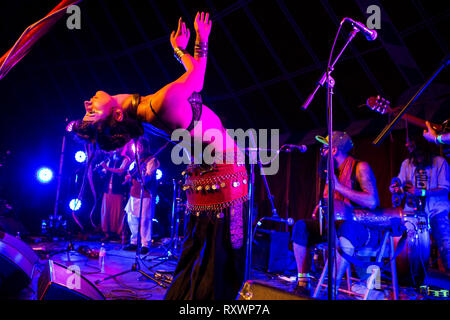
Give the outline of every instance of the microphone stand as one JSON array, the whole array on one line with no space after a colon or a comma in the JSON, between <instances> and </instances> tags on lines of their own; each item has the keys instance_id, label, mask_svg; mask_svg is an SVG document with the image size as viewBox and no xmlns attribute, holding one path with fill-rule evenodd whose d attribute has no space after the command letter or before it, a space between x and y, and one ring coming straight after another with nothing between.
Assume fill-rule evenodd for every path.
<instances>
[{"instance_id":1,"label":"microphone stand","mask_svg":"<svg viewBox=\"0 0 450 320\"><path fill-rule=\"evenodd\" d=\"M375 145L379 145L384 139L392 130L392 129L406 112L409 108L429 85L434 79L450 62L450 55L448 55L443 61L439 67L432 75L419 89L410 100L404 107L397 115L382 131L372 143Z\"/></svg>"},{"instance_id":2,"label":"microphone stand","mask_svg":"<svg viewBox=\"0 0 450 320\"><path fill-rule=\"evenodd\" d=\"M343 19L340 25L333 47L331 51L327 69L314 90L309 96L302 106L303 109L306 109L313 99L318 89L326 83L327 89L327 102L328 134L328 162L327 166L328 194L328 257L329 264L328 273L328 300L336 300L336 292L334 274L334 270L336 255L335 232L334 215L334 159L332 155L333 145L333 140L332 136L333 130L333 113L332 109L333 105L333 91L335 84L335 80L330 76L336 63L344 51L360 30L355 27L354 26L348 37L345 44L337 56L332 64L330 64L332 55L336 41L343 23L346 19Z\"/></svg>"},{"instance_id":3,"label":"microphone stand","mask_svg":"<svg viewBox=\"0 0 450 320\"><path fill-rule=\"evenodd\" d=\"M55 229L57 221L59 204L60 204L60 195L62 172L66 147L66 140L67 124L66 129L63 135L61 148L59 165L57 181L57 185L56 196L53 215L53 225L51 231L50 231L53 236L55 236ZM77 252L74 245L73 240L73 234L70 225L69 218L66 221L66 228L65 232L66 238L68 242L67 247L61 250L55 251L46 255L47 259L48 259L57 254L65 252L67 253L67 261L71 262L70 252ZM89 170L89 160L85 170ZM76 186L78 178L76 174L75 184ZM74 210L72 210L72 215L74 214ZM65 120L67 123L68 119ZM76 198L79 199L79 197Z\"/></svg>"},{"instance_id":4,"label":"microphone stand","mask_svg":"<svg viewBox=\"0 0 450 320\"><path fill-rule=\"evenodd\" d=\"M57 181L56 196L53 215L53 223L51 231L52 236L55 236L55 227L57 219L58 208L60 201L60 193L61 183L62 171L64 159L66 140L66 134L64 133L62 140L59 165ZM70 257L70 252L75 251L73 243L72 234L68 230L68 244L66 248L61 250L56 251L46 255L47 259L54 255L64 252L67 252L67 261L71 262Z\"/></svg>"},{"instance_id":5,"label":"microphone stand","mask_svg":"<svg viewBox=\"0 0 450 320\"><path fill-rule=\"evenodd\" d=\"M160 281L141 270L140 263L141 237L141 223L143 202L144 188L145 190L144 181L141 172L139 156L137 149L135 153L136 160L136 164L138 172L140 179L138 179L140 183L141 187L140 194L140 206L138 220L137 246L135 254L135 261L132 266L131 270L127 270L111 276L95 281L95 284L98 284L103 281L110 279L132 272L139 272L140 274L153 281L160 286L164 288L168 288L166 284Z\"/></svg>"},{"instance_id":6,"label":"microphone stand","mask_svg":"<svg viewBox=\"0 0 450 320\"><path fill-rule=\"evenodd\" d=\"M178 209L177 203L179 199L177 196L179 188L178 189L178 184L174 178L173 181L173 197L171 217L171 239L164 254L158 257L148 260L151 261L157 259L161 259L162 261L152 266L150 270L163 263L169 260L177 261L178 257L172 254L177 251L178 243L178 225L179 219L176 219L176 213L178 212L177 207Z\"/></svg>"},{"instance_id":7,"label":"microphone stand","mask_svg":"<svg viewBox=\"0 0 450 320\"><path fill-rule=\"evenodd\" d=\"M245 282L251 278L251 266L252 244L254 236L253 225L253 217L254 191L255 174L254 165L254 161L255 159L260 169L271 206L272 218L278 219L280 218L277 212L269 186L266 178L263 172L263 168L262 164L259 160L257 148L253 148L249 150L251 155L256 155L255 157L250 159L250 165L249 192L249 219L247 231L247 248L246 257L247 255L246 263ZM252 132L250 137L254 146L255 144Z\"/></svg>"},{"instance_id":8,"label":"microphone stand","mask_svg":"<svg viewBox=\"0 0 450 320\"><path fill-rule=\"evenodd\" d=\"M249 197L248 219L247 234L246 260L244 283L251 279L251 261L253 234L253 227L252 229L253 224L254 202L254 183L255 179L254 166L254 162L252 158L250 158L250 171L248 191ZM252 142L254 142L252 132L251 134ZM249 156L251 157L254 154L250 152Z\"/></svg>"}]
</instances>

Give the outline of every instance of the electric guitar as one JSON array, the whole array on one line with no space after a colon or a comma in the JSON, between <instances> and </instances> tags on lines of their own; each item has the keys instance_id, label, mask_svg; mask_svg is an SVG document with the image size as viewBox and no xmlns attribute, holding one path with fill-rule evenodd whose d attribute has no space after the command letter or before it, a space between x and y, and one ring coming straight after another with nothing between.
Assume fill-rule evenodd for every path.
<instances>
[{"instance_id":1,"label":"electric guitar","mask_svg":"<svg viewBox=\"0 0 450 320\"><path fill-rule=\"evenodd\" d=\"M393 109L390 106L390 101L380 96L370 97L366 100L366 106L373 110L382 114L391 114L396 115L401 111L402 107L397 107ZM422 119L412 115L405 113L401 119L405 120L413 125L427 129L426 121ZM449 131L450 123L450 119L448 119L441 124L430 123L431 127L436 131L440 133L444 133Z\"/></svg>"}]
</instances>

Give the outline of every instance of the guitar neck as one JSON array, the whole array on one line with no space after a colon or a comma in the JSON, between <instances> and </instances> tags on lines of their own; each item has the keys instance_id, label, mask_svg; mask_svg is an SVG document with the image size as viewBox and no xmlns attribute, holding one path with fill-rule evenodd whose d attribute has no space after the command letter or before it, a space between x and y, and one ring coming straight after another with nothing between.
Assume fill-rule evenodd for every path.
<instances>
[{"instance_id":1,"label":"guitar neck","mask_svg":"<svg viewBox=\"0 0 450 320\"><path fill-rule=\"evenodd\" d=\"M426 121L422 119L412 115L406 113L402 116L402 120L403 119L414 125L427 129L427 127L425 122ZM442 131L442 126L437 124L431 123L430 122L431 127L435 130L438 131Z\"/></svg>"},{"instance_id":2,"label":"guitar neck","mask_svg":"<svg viewBox=\"0 0 450 320\"><path fill-rule=\"evenodd\" d=\"M400 106L393 109L389 107L390 102L387 100L379 96L375 97L369 97L366 102L366 104L370 109L374 110L383 114L386 112L391 113L396 116L400 113L400 110L404 107ZM427 130L426 121L422 119L407 113L404 113L401 118L414 125L423 128ZM448 124L447 124L449 120L446 120L443 125L436 124L434 123L430 123L431 128L439 132L448 131Z\"/></svg>"}]
</instances>

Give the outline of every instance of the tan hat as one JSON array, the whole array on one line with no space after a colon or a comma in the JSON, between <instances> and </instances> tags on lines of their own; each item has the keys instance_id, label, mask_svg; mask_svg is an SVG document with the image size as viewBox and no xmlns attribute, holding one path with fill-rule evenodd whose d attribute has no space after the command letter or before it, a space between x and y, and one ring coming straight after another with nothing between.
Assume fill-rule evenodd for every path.
<instances>
[{"instance_id":1,"label":"tan hat","mask_svg":"<svg viewBox=\"0 0 450 320\"><path fill-rule=\"evenodd\" d=\"M350 137L346 132L338 131L334 131L333 134L333 146L345 153L348 153L353 147L353 143ZM325 138L321 136L316 136L315 139L321 143L328 146L328 136Z\"/></svg>"}]
</instances>

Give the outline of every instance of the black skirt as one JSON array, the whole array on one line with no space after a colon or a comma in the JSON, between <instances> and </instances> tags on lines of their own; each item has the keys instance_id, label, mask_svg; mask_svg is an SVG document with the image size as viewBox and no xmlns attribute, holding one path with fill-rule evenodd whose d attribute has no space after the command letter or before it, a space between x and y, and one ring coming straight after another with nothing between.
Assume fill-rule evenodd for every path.
<instances>
[{"instance_id":1,"label":"black skirt","mask_svg":"<svg viewBox=\"0 0 450 320\"><path fill-rule=\"evenodd\" d=\"M173 280L165 296L165 300L232 300L236 299L245 279L246 248L248 212L248 200L240 205L243 222L243 242L239 248L232 244L230 233L230 226L231 208L226 208L219 213L210 211L190 212L181 254L176 267Z\"/></svg>"}]
</instances>

